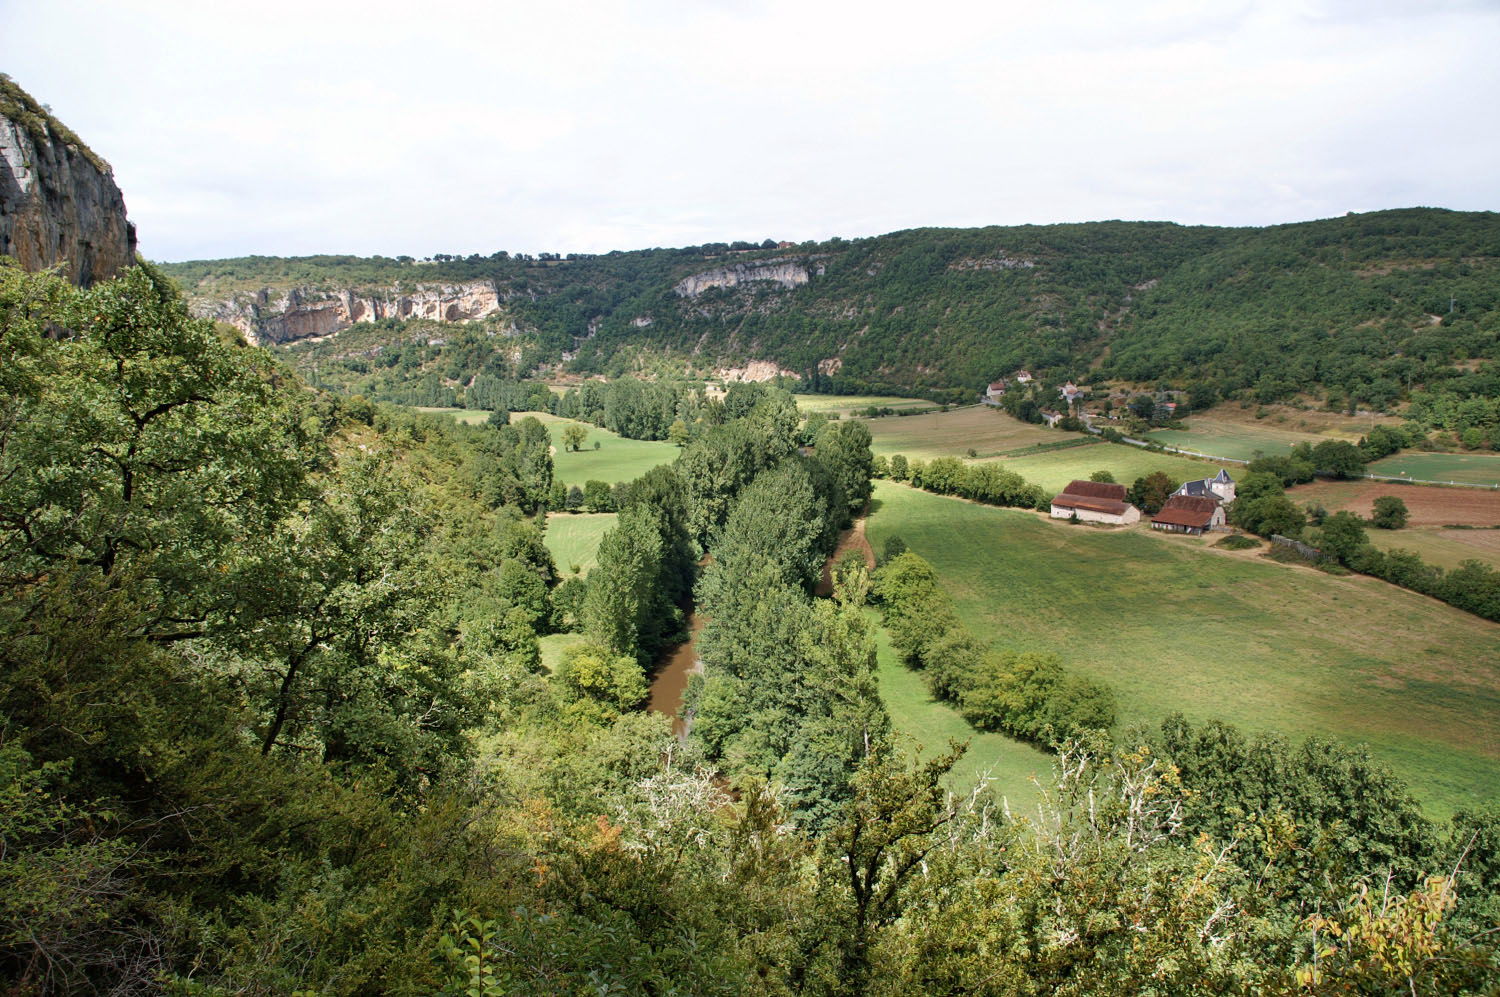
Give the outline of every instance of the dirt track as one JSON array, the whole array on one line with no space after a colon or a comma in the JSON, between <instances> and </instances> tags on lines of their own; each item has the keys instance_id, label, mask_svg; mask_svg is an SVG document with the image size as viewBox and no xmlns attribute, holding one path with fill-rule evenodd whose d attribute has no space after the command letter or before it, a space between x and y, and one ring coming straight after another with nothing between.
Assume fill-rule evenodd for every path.
<instances>
[{"instance_id":1,"label":"dirt track","mask_svg":"<svg viewBox=\"0 0 1500 997\"><path fill-rule=\"evenodd\" d=\"M862 515L844 532L834 553L825 563L820 581L815 592L820 597L831 597L833 590L832 567L851 552L858 552L862 554L869 569L873 571L875 567L875 556L866 536L866 516Z\"/></svg>"}]
</instances>

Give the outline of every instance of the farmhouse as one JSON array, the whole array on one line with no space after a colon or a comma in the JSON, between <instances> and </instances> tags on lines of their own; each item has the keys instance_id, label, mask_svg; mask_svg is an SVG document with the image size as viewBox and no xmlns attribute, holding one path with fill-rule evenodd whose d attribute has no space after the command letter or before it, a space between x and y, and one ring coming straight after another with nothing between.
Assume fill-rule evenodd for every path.
<instances>
[{"instance_id":1,"label":"farmhouse","mask_svg":"<svg viewBox=\"0 0 1500 997\"><path fill-rule=\"evenodd\" d=\"M1127 488L1121 484L1074 480L1051 502L1050 517L1065 519L1076 517L1080 521L1120 525L1127 525L1140 521L1140 510L1126 502Z\"/></svg>"},{"instance_id":2,"label":"farmhouse","mask_svg":"<svg viewBox=\"0 0 1500 997\"><path fill-rule=\"evenodd\" d=\"M1211 478L1201 479L1186 482L1175 492L1173 496L1203 497L1210 498L1220 504L1227 504L1234 501L1236 492L1235 482L1222 468L1217 475Z\"/></svg>"},{"instance_id":3,"label":"farmhouse","mask_svg":"<svg viewBox=\"0 0 1500 997\"><path fill-rule=\"evenodd\" d=\"M1022 369L1015 372L1014 377L1017 383L1024 384L1030 383L1034 378L1029 371Z\"/></svg>"},{"instance_id":4,"label":"farmhouse","mask_svg":"<svg viewBox=\"0 0 1500 997\"><path fill-rule=\"evenodd\" d=\"M1197 535L1225 524L1225 510L1214 498L1173 494L1165 503L1160 511L1151 521L1152 529Z\"/></svg>"},{"instance_id":5,"label":"farmhouse","mask_svg":"<svg viewBox=\"0 0 1500 997\"><path fill-rule=\"evenodd\" d=\"M1070 404L1074 403L1085 394L1084 390L1076 386L1069 380L1060 390L1061 396Z\"/></svg>"},{"instance_id":6,"label":"farmhouse","mask_svg":"<svg viewBox=\"0 0 1500 997\"><path fill-rule=\"evenodd\" d=\"M1008 382L1003 378L995 382L989 383L983 399L988 404L995 404L1005 394L1008 387Z\"/></svg>"}]
</instances>

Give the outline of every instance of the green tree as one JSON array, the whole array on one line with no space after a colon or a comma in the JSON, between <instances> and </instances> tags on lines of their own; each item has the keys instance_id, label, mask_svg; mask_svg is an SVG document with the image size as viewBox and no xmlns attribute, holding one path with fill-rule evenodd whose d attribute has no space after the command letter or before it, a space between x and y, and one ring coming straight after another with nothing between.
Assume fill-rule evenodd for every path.
<instances>
[{"instance_id":1,"label":"green tree","mask_svg":"<svg viewBox=\"0 0 1500 997\"><path fill-rule=\"evenodd\" d=\"M1359 477L1364 474L1365 456L1356 445L1343 441L1324 440L1311 449L1311 459L1316 469L1342 479Z\"/></svg>"},{"instance_id":2,"label":"green tree","mask_svg":"<svg viewBox=\"0 0 1500 997\"><path fill-rule=\"evenodd\" d=\"M562 437L565 449L576 452L580 450L588 435L586 427L575 422L565 425L562 431Z\"/></svg>"},{"instance_id":3,"label":"green tree","mask_svg":"<svg viewBox=\"0 0 1500 997\"><path fill-rule=\"evenodd\" d=\"M1378 528L1391 530L1403 528L1408 522L1409 512L1403 500L1395 496L1379 496L1374 501L1372 524Z\"/></svg>"},{"instance_id":4,"label":"green tree","mask_svg":"<svg viewBox=\"0 0 1500 997\"><path fill-rule=\"evenodd\" d=\"M1333 557L1343 564L1348 564L1358 551L1368 543L1363 522L1356 514L1345 511L1340 511L1329 516L1323 523L1317 544L1324 554Z\"/></svg>"},{"instance_id":5,"label":"green tree","mask_svg":"<svg viewBox=\"0 0 1500 997\"><path fill-rule=\"evenodd\" d=\"M1148 514L1159 512L1168 497L1179 487L1179 483L1173 481L1164 471L1154 471L1147 475L1136 479L1128 493L1132 503Z\"/></svg>"}]
</instances>

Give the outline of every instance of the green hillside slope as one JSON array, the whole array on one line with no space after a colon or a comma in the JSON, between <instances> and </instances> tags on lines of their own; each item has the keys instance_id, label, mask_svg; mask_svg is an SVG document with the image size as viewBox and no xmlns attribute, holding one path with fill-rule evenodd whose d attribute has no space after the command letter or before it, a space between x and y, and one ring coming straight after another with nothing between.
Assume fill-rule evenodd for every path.
<instances>
[{"instance_id":1,"label":"green hillside slope","mask_svg":"<svg viewBox=\"0 0 1500 997\"><path fill-rule=\"evenodd\" d=\"M1046 381L1115 379L1209 385L1219 397L1240 393L1268 402L1313 389L1362 404L1391 405L1415 387L1457 383L1464 393L1500 394L1493 377L1471 361L1495 358L1500 324L1500 214L1404 209L1265 228L1186 227L1168 223L1122 222L970 229L918 229L870 238L756 248L747 243L537 259L500 254L427 262L355 257L259 258L173 264L166 267L200 306L257 290L391 288L437 281L493 281L505 329L445 335L445 343L414 356L409 322L360 326L358 350L339 344L345 334L297 350L304 366L316 364L323 379L366 388L382 341L403 344L399 384L436 376L455 389L483 370L513 375L552 362L578 372L621 372L647 352L701 368L762 358L797 373L812 390L861 393L896 388L969 394L995 376L1026 366Z\"/></svg>"}]
</instances>

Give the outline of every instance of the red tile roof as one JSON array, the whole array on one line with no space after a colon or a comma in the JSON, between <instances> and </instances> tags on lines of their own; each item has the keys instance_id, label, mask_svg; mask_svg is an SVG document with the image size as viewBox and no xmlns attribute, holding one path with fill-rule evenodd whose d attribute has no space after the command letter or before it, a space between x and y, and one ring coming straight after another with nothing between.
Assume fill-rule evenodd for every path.
<instances>
[{"instance_id":1,"label":"red tile roof","mask_svg":"<svg viewBox=\"0 0 1500 997\"><path fill-rule=\"evenodd\" d=\"M1123 501L1064 493L1053 499L1051 504L1064 508L1079 509L1114 515L1123 515L1131 507Z\"/></svg>"},{"instance_id":2,"label":"red tile roof","mask_svg":"<svg viewBox=\"0 0 1500 997\"><path fill-rule=\"evenodd\" d=\"M1107 499L1124 502L1128 494L1128 490L1123 484L1077 480L1073 480L1064 490L1063 495L1075 497L1087 497L1101 499Z\"/></svg>"},{"instance_id":3,"label":"red tile roof","mask_svg":"<svg viewBox=\"0 0 1500 997\"><path fill-rule=\"evenodd\" d=\"M1180 495L1173 495L1167 501L1160 512L1153 518L1151 522L1190 527L1207 528L1211 523L1218 504L1211 498Z\"/></svg>"}]
</instances>

